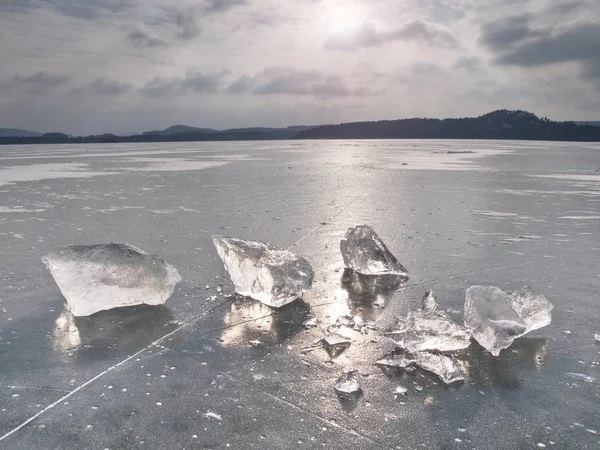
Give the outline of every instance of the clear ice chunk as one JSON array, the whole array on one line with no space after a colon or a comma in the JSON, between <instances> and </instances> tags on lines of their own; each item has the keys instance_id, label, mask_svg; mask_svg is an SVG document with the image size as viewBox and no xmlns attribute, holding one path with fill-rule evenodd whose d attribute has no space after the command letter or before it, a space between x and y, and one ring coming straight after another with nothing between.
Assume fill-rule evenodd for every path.
<instances>
[{"instance_id":1,"label":"clear ice chunk","mask_svg":"<svg viewBox=\"0 0 600 450\"><path fill-rule=\"evenodd\" d=\"M362 390L362 385L360 376L356 370L349 370L344 372L342 376L338 379L334 386L335 390L340 394L353 394L357 393Z\"/></svg>"},{"instance_id":2,"label":"clear ice chunk","mask_svg":"<svg viewBox=\"0 0 600 450\"><path fill-rule=\"evenodd\" d=\"M512 307L512 298L499 288L492 286L472 286L466 290L464 314L465 326L471 331L474 338L487 350L494 356L498 356L501 350L509 347L516 338L524 334L527 330L527 325L521 317Z\"/></svg>"},{"instance_id":3,"label":"clear ice chunk","mask_svg":"<svg viewBox=\"0 0 600 450\"><path fill-rule=\"evenodd\" d=\"M143 304L154 305L164 304L174 291L174 287L181 279L177 269L156 255L149 255L138 248L122 243L91 245L74 245L61 247L46 254L42 260L50 272L74 316L88 316L100 311L109 309Z\"/></svg>"},{"instance_id":4,"label":"clear ice chunk","mask_svg":"<svg viewBox=\"0 0 600 450\"><path fill-rule=\"evenodd\" d=\"M405 277L408 275L407 270L401 265L372 228L366 225L361 225L349 229L343 239L341 240L340 247L344 262L345 267L364 275L385 275L390 274Z\"/></svg>"},{"instance_id":5,"label":"clear ice chunk","mask_svg":"<svg viewBox=\"0 0 600 450\"><path fill-rule=\"evenodd\" d=\"M526 333L533 331L546 326L550 324L552 319L551 314L553 307L552 303L547 300L544 295L535 292L527 286L519 290L509 293L512 307L522 319L525 323L526 327Z\"/></svg>"},{"instance_id":6,"label":"clear ice chunk","mask_svg":"<svg viewBox=\"0 0 600 450\"><path fill-rule=\"evenodd\" d=\"M240 295L253 298L273 308L279 308L295 300L311 288L314 273L310 265L305 259L266 243L257 241L246 241L238 239L214 236L213 242L235 287L236 292Z\"/></svg>"},{"instance_id":7,"label":"clear ice chunk","mask_svg":"<svg viewBox=\"0 0 600 450\"><path fill-rule=\"evenodd\" d=\"M470 333L463 327L455 323L446 312L438 310L435 296L432 291L428 291L423 300L424 309L415 311L410 310L406 319L399 318L396 329L386 334L396 345L410 352L418 352L432 350L445 352L466 349L470 344Z\"/></svg>"},{"instance_id":8,"label":"clear ice chunk","mask_svg":"<svg viewBox=\"0 0 600 450\"><path fill-rule=\"evenodd\" d=\"M439 353L423 352L414 354L415 364L425 370L433 373L439 377L444 383L449 384L465 380L461 367L458 362L454 357L445 355Z\"/></svg>"}]
</instances>

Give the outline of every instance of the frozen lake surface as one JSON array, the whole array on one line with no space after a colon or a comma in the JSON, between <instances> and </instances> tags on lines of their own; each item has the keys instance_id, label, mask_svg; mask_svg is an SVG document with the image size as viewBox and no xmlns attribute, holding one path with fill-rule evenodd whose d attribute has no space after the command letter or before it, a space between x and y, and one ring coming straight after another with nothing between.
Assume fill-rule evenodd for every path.
<instances>
[{"instance_id":1,"label":"frozen lake surface","mask_svg":"<svg viewBox=\"0 0 600 450\"><path fill-rule=\"evenodd\" d=\"M478 141L293 141L0 147L0 449L219 449L223 448L432 449L585 449L600 448L600 343L593 340L600 327L600 144ZM487 283L509 291L530 285L554 303L553 323L518 340L495 359L474 342L465 357L466 383L448 387L428 372L393 373L373 364L394 347L378 337L411 307L417 307L426 289L435 288L440 306L460 322L466 288ZM64 299L39 258L59 245L112 242L126 242L172 262L184 279L164 306L115 310L76 320L63 310ZM213 234L266 241L299 254L311 263L316 274L312 292L277 313L251 300L227 298L233 290L211 240ZM338 244L350 226L370 224L409 272L410 281L398 290L367 289L357 281L342 283L342 258ZM335 359L314 342L323 337L322 328L346 313L377 322L378 329L354 335L352 345ZM333 386L347 365L359 371L362 380L363 396L350 402L339 400ZM316 317L318 326L307 329L301 322Z\"/></svg>"}]
</instances>

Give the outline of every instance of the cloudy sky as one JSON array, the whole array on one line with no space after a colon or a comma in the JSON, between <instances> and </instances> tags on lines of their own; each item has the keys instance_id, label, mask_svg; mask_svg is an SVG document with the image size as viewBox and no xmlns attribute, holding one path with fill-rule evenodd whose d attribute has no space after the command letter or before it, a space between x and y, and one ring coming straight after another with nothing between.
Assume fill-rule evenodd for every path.
<instances>
[{"instance_id":1,"label":"cloudy sky","mask_svg":"<svg viewBox=\"0 0 600 450\"><path fill-rule=\"evenodd\" d=\"M219 128L254 126L280 126L422 116L447 117L478 115L498 108L523 109L558 120L600 120L600 0L0 0L0 127L16 127L39 131L62 131L75 134L138 132L178 124Z\"/></svg>"}]
</instances>

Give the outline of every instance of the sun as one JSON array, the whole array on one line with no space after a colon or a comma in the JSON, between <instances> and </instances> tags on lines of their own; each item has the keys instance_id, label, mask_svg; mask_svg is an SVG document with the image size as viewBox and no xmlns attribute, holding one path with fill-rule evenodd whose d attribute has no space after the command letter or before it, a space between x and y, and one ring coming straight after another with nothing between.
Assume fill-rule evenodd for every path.
<instances>
[{"instance_id":1,"label":"sun","mask_svg":"<svg viewBox=\"0 0 600 450\"><path fill-rule=\"evenodd\" d=\"M350 7L345 8L341 6L339 6L334 9L332 9L328 15L328 30L330 34L344 33L350 31L359 27L363 20L357 10Z\"/></svg>"}]
</instances>

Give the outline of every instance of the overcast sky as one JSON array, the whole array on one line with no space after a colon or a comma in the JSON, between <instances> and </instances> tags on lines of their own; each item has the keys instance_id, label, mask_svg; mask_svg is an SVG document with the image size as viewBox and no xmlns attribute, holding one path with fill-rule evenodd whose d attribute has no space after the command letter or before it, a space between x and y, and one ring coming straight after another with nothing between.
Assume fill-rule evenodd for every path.
<instances>
[{"instance_id":1,"label":"overcast sky","mask_svg":"<svg viewBox=\"0 0 600 450\"><path fill-rule=\"evenodd\" d=\"M0 0L0 127L15 127L39 131L62 131L75 134L139 132L179 124L219 128L255 126L280 126L422 116L449 117L478 115L498 108L523 109L558 120L600 120L600 0Z\"/></svg>"}]
</instances>

